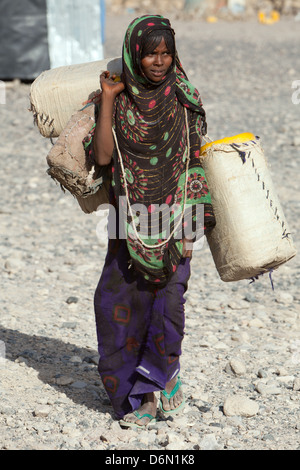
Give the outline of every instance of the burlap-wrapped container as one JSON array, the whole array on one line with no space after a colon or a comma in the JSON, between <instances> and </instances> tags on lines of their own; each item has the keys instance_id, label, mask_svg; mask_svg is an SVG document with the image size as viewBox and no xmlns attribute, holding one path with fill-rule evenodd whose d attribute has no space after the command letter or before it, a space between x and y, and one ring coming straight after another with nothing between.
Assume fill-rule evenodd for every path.
<instances>
[{"instance_id":1,"label":"burlap-wrapped container","mask_svg":"<svg viewBox=\"0 0 300 470\"><path fill-rule=\"evenodd\" d=\"M30 93L31 110L40 132L45 138L58 137L66 126L72 115L82 108L89 98L99 91L100 86L99 81L100 74L107 69L112 74L120 75L122 71L122 63L120 58L115 58L81 64L60 67L45 71L32 83Z\"/></svg>"},{"instance_id":2,"label":"burlap-wrapped container","mask_svg":"<svg viewBox=\"0 0 300 470\"><path fill-rule=\"evenodd\" d=\"M97 207L108 202L108 190L110 182L110 175L108 171L105 167L100 167L93 162L86 153L83 144L83 140L89 133L95 121L95 115L94 106L93 104L86 107L72 116L47 156L47 161L49 168L47 172L53 179L60 183L63 189L67 189L72 194L76 197L81 208L86 213L90 213L97 210Z\"/></svg>"},{"instance_id":3,"label":"burlap-wrapped container","mask_svg":"<svg viewBox=\"0 0 300 470\"><path fill-rule=\"evenodd\" d=\"M277 268L295 256L296 252L288 226L279 200L274 188L264 153L258 138L251 134L243 134L204 145L201 150L201 159L206 175L216 219L216 226L207 237L211 252L218 272L222 280L227 282L253 278Z\"/></svg>"}]
</instances>

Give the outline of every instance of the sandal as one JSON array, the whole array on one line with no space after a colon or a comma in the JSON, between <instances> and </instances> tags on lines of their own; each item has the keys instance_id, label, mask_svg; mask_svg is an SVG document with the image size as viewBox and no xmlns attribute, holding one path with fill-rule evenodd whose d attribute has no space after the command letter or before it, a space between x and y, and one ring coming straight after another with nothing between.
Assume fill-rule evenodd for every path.
<instances>
[{"instance_id":1,"label":"sandal","mask_svg":"<svg viewBox=\"0 0 300 470\"><path fill-rule=\"evenodd\" d=\"M182 385L182 383L179 376L178 375L177 381L173 389L169 394L165 390L161 391L161 394L169 401L178 391ZM176 408L171 410L166 410L163 408L163 404L161 399L160 398L159 405L160 408L163 413L168 415L172 414L176 414L181 410L182 410L185 405L185 399L183 395L183 400L180 405Z\"/></svg>"},{"instance_id":2,"label":"sandal","mask_svg":"<svg viewBox=\"0 0 300 470\"><path fill-rule=\"evenodd\" d=\"M150 423L154 423L156 422L156 418L150 414L146 413L145 413L141 415L138 411L134 411L133 413L138 419L138 420L142 419L146 417L150 419L150 420L147 424L143 425L139 425L135 422L128 422L124 420L120 420L119 424L123 427L130 428L146 429L146 428Z\"/></svg>"}]
</instances>

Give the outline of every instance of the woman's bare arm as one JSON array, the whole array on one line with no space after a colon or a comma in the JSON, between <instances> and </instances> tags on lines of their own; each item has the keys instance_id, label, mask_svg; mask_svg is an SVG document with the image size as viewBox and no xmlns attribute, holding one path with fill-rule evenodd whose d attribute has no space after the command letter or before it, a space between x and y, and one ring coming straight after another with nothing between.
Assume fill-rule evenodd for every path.
<instances>
[{"instance_id":1,"label":"woman's bare arm","mask_svg":"<svg viewBox=\"0 0 300 470\"><path fill-rule=\"evenodd\" d=\"M114 141L112 131L112 123L114 102L118 94L124 90L125 86L123 82L114 82L114 76L110 77L109 71L103 72L100 77L100 81L102 92L101 104L96 126L93 144L95 159L98 165L107 165L111 162L114 146Z\"/></svg>"}]
</instances>

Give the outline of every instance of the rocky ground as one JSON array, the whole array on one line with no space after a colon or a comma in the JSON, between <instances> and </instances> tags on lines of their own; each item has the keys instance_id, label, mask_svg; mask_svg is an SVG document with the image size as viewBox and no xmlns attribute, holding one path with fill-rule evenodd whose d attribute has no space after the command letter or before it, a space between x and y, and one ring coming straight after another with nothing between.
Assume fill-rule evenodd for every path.
<instances>
[{"instance_id":1,"label":"rocky ground","mask_svg":"<svg viewBox=\"0 0 300 470\"><path fill-rule=\"evenodd\" d=\"M252 284L247 281L224 283L219 278L207 245L194 255L186 308L186 332L184 341L181 373L187 402L184 412L176 418L161 418L146 431L122 430L114 417L97 372L97 350L92 299L105 256L106 243L98 239L96 230L99 220L95 214L88 216L81 211L72 196L63 193L46 174L46 155L52 144L40 136L28 108L29 84L7 83L6 105L0 105L2 142L1 147L0 267L1 277L0 334L0 449L83 450L226 450L295 450L300 448L300 293L300 265L297 257L273 274L274 292L267 276ZM210 137L214 139L247 131L260 136L271 166L272 176L297 246L300 215L299 188L300 141L299 98L291 84L300 79L299 60L300 26L292 19L285 19L271 26L260 25L256 22L211 23L174 20L180 57L190 78L199 87L207 111ZM106 55L112 57L120 55L120 47L130 16L108 16Z\"/></svg>"},{"instance_id":2,"label":"rocky ground","mask_svg":"<svg viewBox=\"0 0 300 470\"><path fill-rule=\"evenodd\" d=\"M215 15L219 18L226 18L226 20L234 20L238 18L244 20L257 17L258 12L264 12L269 16L273 9L283 15L297 15L300 9L300 0L173 0L170 4L170 0L106 0L106 6L109 13L117 14L132 13L143 14L155 11L161 14L169 13L171 5L172 10L178 18L185 16L187 18L206 18L211 15Z\"/></svg>"}]
</instances>

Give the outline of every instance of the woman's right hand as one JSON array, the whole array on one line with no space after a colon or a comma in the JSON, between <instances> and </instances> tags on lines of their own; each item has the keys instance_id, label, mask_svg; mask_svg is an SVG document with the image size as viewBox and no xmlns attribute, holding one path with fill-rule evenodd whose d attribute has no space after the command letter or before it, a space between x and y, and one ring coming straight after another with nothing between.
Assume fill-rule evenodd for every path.
<instances>
[{"instance_id":1,"label":"woman's right hand","mask_svg":"<svg viewBox=\"0 0 300 470\"><path fill-rule=\"evenodd\" d=\"M115 75L110 76L110 72L106 71L100 75L100 83L102 90L102 95L101 104L95 130L93 145L96 163L101 166L108 165L111 161L114 148L114 140L112 130L112 122L115 98L125 89L125 85L123 81L114 81L118 77Z\"/></svg>"},{"instance_id":2,"label":"woman's right hand","mask_svg":"<svg viewBox=\"0 0 300 470\"><path fill-rule=\"evenodd\" d=\"M118 77L115 75L110 76L110 72L108 71L104 71L100 76L100 83L102 91L104 94L108 94L112 96L114 98L118 95L125 89L125 85L123 81L122 80L122 76L120 81L116 81L114 80Z\"/></svg>"}]
</instances>

